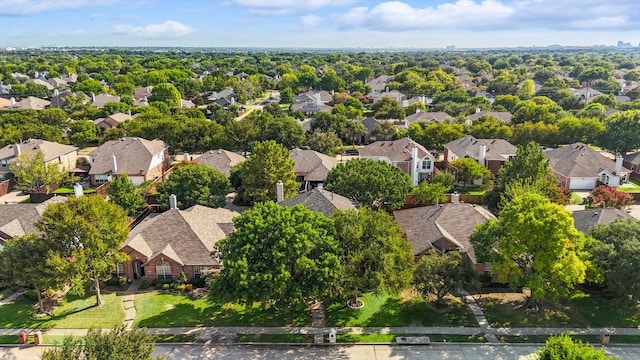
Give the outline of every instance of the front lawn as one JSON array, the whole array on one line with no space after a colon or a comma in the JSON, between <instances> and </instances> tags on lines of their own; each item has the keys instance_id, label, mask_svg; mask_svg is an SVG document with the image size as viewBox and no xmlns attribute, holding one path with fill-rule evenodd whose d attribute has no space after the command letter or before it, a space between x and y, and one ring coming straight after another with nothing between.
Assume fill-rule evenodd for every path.
<instances>
[{"instance_id":1,"label":"front lawn","mask_svg":"<svg viewBox=\"0 0 640 360\"><path fill-rule=\"evenodd\" d=\"M600 295L585 294L577 291L570 299L561 300L558 304L547 301L542 302L541 307L538 311L524 309L525 297L522 293L493 293L479 294L477 298L490 324L495 327L533 327L537 326L552 327L636 327L640 321L640 308L622 300L610 299Z\"/></svg>"},{"instance_id":2,"label":"front lawn","mask_svg":"<svg viewBox=\"0 0 640 360\"><path fill-rule=\"evenodd\" d=\"M103 306L95 307L95 298L94 293L88 292L83 296L68 295L59 305L50 316L34 317L35 311L35 303L22 297L0 307L0 328L88 328L92 327L103 328L110 328L123 323L124 315L121 298L113 294L103 294Z\"/></svg>"},{"instance_id":3,"label":"front lawn","mask_svg":"<svg viewBox=\"0 0 640 360\"><path fill-rule=\"evenodd\" d=\"M75 189L71 186L64 186L66 187L61 187L53 191L54 194L73 194ZM84 194L88 194L95 193L95 189L89 188L84 188L83 191Z\"/></svg>"},{"instance_id":4,"label":"front lawn","mask_svg":"<svg viewBox=\"0 0 640 360\"><path fill-rule=\"evenodd\" d=\"M153 328L158 327L181 327L204 326L208 327L221 326L310 326L309 310L305 305L295 309L288 309L281 311L263 307L258 304L247 306L219 301L213 301L207 298L193 300L186 295L154 292L139 294L135 297L136 317L134 323L135 327Z\"/></svg>"},{"instance_id":5,"label":"front lawn","mask_svg":"<svg viewBox=\"0 0 640 360\"><path fill-rule=\"evenodd\" d=\"M627 183L621 185L616 189L624 192L633 193L640 193L640 182L634 181L632 180Z\"/></svg>"},{"instance_id":6,"label":"front lawn","mask_svg":"<svg viewBox=\"0 0 640 360\"><path fill-rule=\"evenodd\" d=\"M360 310L352 310L346 307L346 303L342 302L329 305L326 309L326 324L329 326L380 327L423 326L477 326L474 318L460 298L450 297L450 305L442 309L437 308L434 304L425 302L422 297L412 295L398 296L366 294L360 298L366 305Z\"/></svg>"}]
</instances>

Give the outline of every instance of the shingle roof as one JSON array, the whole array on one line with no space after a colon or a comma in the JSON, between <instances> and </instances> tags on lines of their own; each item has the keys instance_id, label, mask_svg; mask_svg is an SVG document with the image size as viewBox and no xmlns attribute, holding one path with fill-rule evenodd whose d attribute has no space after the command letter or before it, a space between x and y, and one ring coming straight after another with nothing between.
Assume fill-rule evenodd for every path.
<instances>
[{"instance_id":1,"label":"shingle roof","mask_svg":"<svg viewBox=\"0 0 640 360\"><path fill-rule=\"evenodd\" d=\"M463 203L448 203L446 204L434 205L394 211L394 217L402 229L407 240L413 247L414 255L419 256L432 247L440 251L449 250L458 250L467 253L472 262L476 263L475 253L469 239L477 223L482 223L495 218L485 207Z\"/></svg>"},{"instance_id":2,"label":"shingle roof","mask_svg":"<svg viewBox=\"0 0 640 360\"><path fill-rule=\"evenodd\" d=\"M14 105L10 106L11 109L26 110L41 110L50 105L51 103L50 101L31 96L30 96L20 101L15 103Z\"/></svg>"},{"instance_id":3,"label":"shingle roof","mask_svg":"<svg viewBox=\"0 0 640 360\"><path fill-rule=\"evenodd\" d=\"M474 121L478 119L483 116L491 116L496 118L500 121L506 124L510 124L513 115L509 112L499 112L483 110L478 112L477 112L468 116L469 121Z\"/></svg>"},{"instance_id":4,"label":"shingle roof","mask_svg":"<svg viewBox=\"0 0 640 360\"><path fill-rule=\"evenodd\" d=\"M247 159L243 156L227 150L221 149L216 150L210 150L199 156L195 159L195 163L209 166L223 173L228 177L230 176L230 171L233 166Z\"/></svg>"},{"instance_id":5,"label":"shingle roof","mask_svg":"<svg viewBox=\"0 0 640 360\"><path fill-rule=\"evenodd\" d=\"M604 170L611 172L615 169L615 161L601 154L583 143L579 142L544 152L552 170L561 175L567 177L597 177L600 172ZM623 167L624 172L629 170Z\"/></svg>"},{"instance_id":6,"label":"shingle roof","mask_svg":"<svg viewBox=\"0 0 640 360\"><path fill-rule=\"evenodd\" d=\"M447 120L451 120L454 118L446 112L428 112L420 111L406 117L405 119L409 124L414 122L421 121L443 122Z\"/></svg>"},{"instance_id":7,"label":"shingle roof","mask_svg":"<svg viewBox=\"0 0 640 360\"><path fill-rule=\"evenodd\" d=\"M97 108L102 108L106 104L112 102L119 102L121 97L108 94L106 94L102 93L102 94L95 95L95 100L93 100L92 105Z\"/></svg>"},{"instance_id":8,"label":"shingle roof","mask_svg":"<svg viewBox=\"0 0 640 360\"><path fill-rule=\"evenodd\" d=\"M388 157L392 162L410 161L412 158L412 150L413 146L416 146L418 150L418 155L420 159L428 155L431 155L429 151L421 145L407 137L393 141L377 141L359 149L360 158L373 157Z\"/></svg>"},{"instance_id":9,"label":"shingle roof","mask_svg":"<svg viewBox=\"0 0 640 360\"><path fill-rule=\"evenodd\" d=\"M572 212L572 216L574 220L574 225L576 229L584 233L586 233L593 225L600 224L606 225L618 219L627 219L632 217L624 210L612 208L596 208L594 209L586 209Z\"/></svg>"},{"instance_id":10,"label":"shingle roof","mask_svg":"<svg viewBox=\"0 0 640 360\"><path fill-rule=\"evenodd\" d=\"M479 156L480 146L485 144L486 148L486 160L496 160L505 161L511 156L515 156L517 151L517 147L503 139L477 139L470 135L451 141L443 146L459 158L469 157L476 158Z\"/></svg>"},{"instance_id":11,"label":"shingle roof","mask_svg":"<svg viewBox=\"0 0 640 360\"><path fill-rule=\"evenodd\" d=\"M0 159L11 159L17 157L16 152L16 146L19 147L19 153L24 154L38 150L42 150L44 157L44 161L47 162L67 154L75 152L78 148L70 145L66 145L39 139L30 139L24 141L19 144L11 144L0 149Z\"/></svg>"},{"instance_id":12,"label":"shingle roof","mask_svg":"<svg viewBox=\"0 0 640 360\"><path fill-rule=\"evenodd\" d=\"M44 211L49 204L57 202L66 201L67 197L56 196L42 203L37 204L33 203L5 204L0 205L0 230L11 237L24 235L28 233L38 232L36 225L40 219Z\"/></svg>"},{"instance_id":13,"label":"shingle roof","mask_svg":"<svg viewBox=\"0 0 640 360\"><path fill-rule=\"evenodd\" d=\"M326 217L331 217L336 210L347 210L356 209L355 205L347 198L329 191L322 189L317 189L317 188L289 199L279 202L279 205L287 207L294 206L298 204L302 204L310 210L323 213Z\"/></svg>"},{"instance_id":14,"label":"shingle roof","mask_svg":"<svg viewBox=\"0 0 640 360\"><path fill-rule=\"evenodd\" d=\"M53 96L51 100L51 106L61 108L67 107L68 105L65 100L68 95L72 94L72 92L68 90L61 92L56 96ZM84 103L85 102L90 101L90 99L87 95L82 92L78 91L79 92L74 92L73 94L82 98Z\"/></svg>"},{"instance_id":15,"label":"shingle roof","mask_svg":"<svg viewBox=\"0 0 640 360\"><path fill-rule=\"evenodd\" d=\"M640 164L640 151L633 153L623 156L623 160L630 163L634 165L636 165Z\"/></svg>"},{"instance_id":16,"label":"shingle roof","mask_svg":"<svg viewBox=\"0 0 640 360\"><path fill-rule=\"evenodd\" d=\"M185 210L169 210L161 214L150 216L133 229L123 247L127 246L147 256L147 261L160 255L168 257L183 265L221 265L210 256L216 242L226 237L227 233L220 227L223 223L227 228L232 222L232 218L240 214L227 209L219 208L217 209L196 205Z\"/></svg>"},{"instance_id":17,"label":"shingle roof","mask_svg":"<svg viewBox=\"0 0 640 360\"><path fill-rule=\"evenodd\" d=\"M372 132L376 124L377 124L381 121L371 116L361 120L361 123L365 128L369 134Z\"/></svg>"},{"instance_id":18,"label":"shingle roof","mask_svg":"<svg viewBox=\"0 0 640 360\"><path fill-rule=\"evenodd\" d=\"M129 174L142 175L146 174L150 167L151 162L154 155L164 151L168 147L162 140L149 140L133 137L126 137L121 139L109 141L99 147L89 154L92 158L96 157L88 174L112 174L112 155L115 155L116 159L117 169L116 174Z\"/></svg>"},{"instance_id":19,"label":"shingle roof","mask_svg":"<svg viewBox=\"0 0 640 360\"><path fill-rule=\"evenodd\" d=\"M303 176L305 181L325 181L328 172L338 164L336 158L311 150L304 150L297 148L290 150L290 157L294 164L294 171L297 176Z\"/></svg>"}]
</instances>

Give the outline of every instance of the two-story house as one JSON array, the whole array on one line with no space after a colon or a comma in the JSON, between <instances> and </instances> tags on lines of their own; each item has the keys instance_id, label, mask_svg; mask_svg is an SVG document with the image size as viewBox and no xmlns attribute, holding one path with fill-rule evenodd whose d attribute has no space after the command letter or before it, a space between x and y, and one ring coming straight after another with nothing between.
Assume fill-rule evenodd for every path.
<instances>
[{"instance_id":1,"label":"two-story house","mask_svg":"<svg viewBox=\"0 0 640 360\"><path fill-rule=\"evenodd\" d=\"M359 149L360 158L366 158L389 162L411 176L412 184L416 187L419 182L430 178L434 172L435 164L435 158L428 150L421 145L407 137L393 141L377 141Z\"/></svg>"},{"instance_id":2,"label":"two-story house","mask_svg":"<svg viewBox=\"0 0 640 360\"><path fill-rule=\"evenodd\" d=\"M61 144L39 139L29 139L20 143L7 145L0 150L0 176L3 177L10 172L10 164L16 160L16 158L22 154L34 152L39 150L43 152L44 156L45 165L53 163L58 164L61 170L70 170L76 167L77 153L78 148L73 146Z\"/></svg>"},{"instance_id":3,"label":"two-story house","mask_svg":"<svg viewBox=\"0 0 640 360\"><path fill-rule=\"evenodd\" d=\"M447 166L451 161L462 158L472 158L477 160L479 164L483 165L495 175L505 162L516 155L517 147L503 139L478 139L470 135L466 136L452 141L444 145L444 161Z\"/></svg>"}]
</instances>

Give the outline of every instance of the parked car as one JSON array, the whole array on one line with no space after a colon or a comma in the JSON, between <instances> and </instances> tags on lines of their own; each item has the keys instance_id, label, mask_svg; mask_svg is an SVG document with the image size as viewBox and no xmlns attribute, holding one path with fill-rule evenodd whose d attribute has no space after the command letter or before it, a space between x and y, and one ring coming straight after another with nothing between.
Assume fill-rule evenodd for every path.
<instances>
[{"instance_id":1,"label":"parked car","mask_svg":"<svg viewBox=\"0 0 640 360\"><path fill-rule=\"evenodd\" d=\"M345 151L345 155L350 156L359 156L359 152L358 149L348 149Z\"/></svg>"}]
</instances>

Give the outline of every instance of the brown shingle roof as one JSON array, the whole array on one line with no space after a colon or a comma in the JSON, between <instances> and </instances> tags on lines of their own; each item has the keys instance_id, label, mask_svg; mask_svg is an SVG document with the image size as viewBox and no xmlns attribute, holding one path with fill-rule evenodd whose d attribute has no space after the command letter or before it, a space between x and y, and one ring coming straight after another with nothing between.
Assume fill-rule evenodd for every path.
<instances>
[{"instance_id":1,"label":"brown shingle roof","mask_svg":"<svg viewBox=\"0 0 640 360\"><path fill-rule=\"evenodd\" d=\"M615 161L601 154L583 143L579 142L544 152L552 170L561 175L567 177L597 177L600 172L604 170L611 172L615 169ZM624 172L629 170L623 167Z\"/></svg>"},{"instance_id":2,"label":"brown shingle roof","mask_svg":"<svg viewBox=\"0 0 640 360\"><path fill-rule=\"evenodd\" d=\"M209 166L223 173L229 178L231 167L247 159L243 156L227 150L221 149L217 150L210 150L199 156L195 159L195 163Z\"/></svg>"},{"instance_id":3,"label":"brown shingle roof","mask_svg":"<svg viewBox=\"0 0 640 360\"><path fill-rule=\"evenodd\" d=\"M623 160L630 163L634 165L636 165L640 164L640 151L637 152L625 155L623 158Z\"/></svg>"},{"instance_id":4,"label":"brown shingle roof","mask_svg":"<svg viewBox=\"0 0 640 360\"><path fill-rule=\"evenodd\" d=\"M423 121L430 121L440 123L449 120L453 120L452 116L445 112L428 112L420 111L413 114L407 116L405 120L410 124L414 122Z\"/></svg>"},{"instance_id":5,"label":"brown shingle roof","mask_svg":"<svg viewBox=\"0 0 640 360\"><path fill-rule=\"evenodd\" d=\"M30 96L14 104L7 107L11 109L22 110L41 110L45 108L51 104L50 101L31 96Z\"/></svg>"},{"instance_id":6,"label":"brown shingle roof","mask_svg":"<svg viewBox=\"0 0 640 360\"><path fill-rule=\"evenodd\" d=\"M66 201L67 197L56 196L42 203L37 204L33 203L5 204L0 205L0 231L10 236L10 237L19 236L38 231L36 225L48 205L55 202Z\"/></svg>"},{"instance_id":7,"label":"brown shingle roof","mask_svg":"<svg viewBox=\"0 0 640 360\"><path fill-rule=\"evenodd\" d=\"M517 149L514 145L503 139L477 139L470 135L451 141L443 146L459 158L469 157L474 158L478 158L481 145L486 145L486 160L497 160L504 161L516 155Z\"/></svg>"},{"instance_id":8,"label":"brown shingle roof","mask_svg":"<svg viewBox=\"0 0 640 360\"><path fill-rule=\"evenodd\" d=\"M485 207L463 203L449 203L394 211L394 217L402 229L407 240L413 247L414 255L417 256L432 248L442 251L449 250L458 250L467 253L472 262L476 263L475 253L469 239L477 223L483 223L490 219L495 218Z\"/></svg>"},{"instance_id":9,"label":"brown shingle roof","mask_svg":"<svg viewBox=\"0 0 640 360\"><path fill-rule=\"evenodd\" d=\"M323 213L326 217L331 217L336 210L347 210L356 209L355 205L347 198L329 191L322 189L314 189L312 190L289 199L279 202L279 205L287 207L294 206L298 204L302 204L310 210Z\"/></svg>"},{"instance_id":10,"label":"brown shingle roof","mask_svg":"<svg viewBox=\"0 0 640 360\"><path fill-rule=\"evenodd\" d=\"M183 265L207 265L214 266L220 264L211 257L210 253L214 248L216 242L228 236L219 224L232 224L232 218L240 214L229 210L221 208L215 209L196 205L185 210L169 210L159 215L151 216L144 220L130 232L128 240L123 244L145 255L148 260L160 255L166 256Z\"/></svg>"},{"instance_id":11,"label":"brown shingle roof","mask_svg":"<svg viewBox=\"0 0 640 360\"><path fill-rule=\"evenodd\" d=\"M57 143L39 139L30 139L24 141L19 144L11 144L0 149L0 159L12 159L17 157L16 147L19 147L19 152L22 154L40 150L44 153L44 161L47 162L67 154L72 153L77 151L77 147Z\"/></svg>"},{"instance_id":12,"label":"brown shingle roof","mask_svg":"<svg viewBox=\"0 0 640 360\"><path fill-rule=\"evenodd\" d=\"M290 157L294 164L294 171L297 176L302 176L307 181L324 181L329 171L336 166L337 162L336 158L311 150L304 150L297 148L290 150Z\"/></svg>"},{"instance_id":13,"label":"brown shingle roof","mask_svg":"<svg viewBox=\"0 0 640 360\"><path fill-rule=\"evenodd\" d=\"M116 174L128 174L143 175L147 173L149 169L154 155L163 152L168 147L162 140L149 140L133 137L127 137L120 139L106 142L102 145L90 153L90 157L95 159L89 172L90 175L103 174L112 174L112 155L115 155L116 159L117 169Z\"/></svg>"},{"instance_id":14,"label":"brown shingle roof","mask_svg":"<svg viewBox=\"0 0 640 360\"><path fill-rule=\"evenodd\" d=\"M428 155L431 155L429 151L421 145L407 137L393 141L377 141L359 149L360 158L373 157L386 157L395 162L410 161L412 157L412 150L413 146L416 146L418 150L418 157L422 158Z\"/></svg>"}]
</instances>

